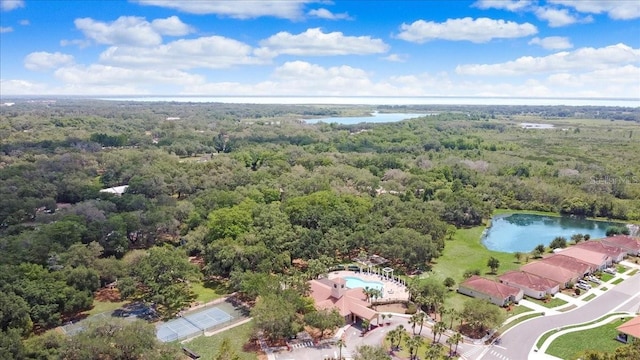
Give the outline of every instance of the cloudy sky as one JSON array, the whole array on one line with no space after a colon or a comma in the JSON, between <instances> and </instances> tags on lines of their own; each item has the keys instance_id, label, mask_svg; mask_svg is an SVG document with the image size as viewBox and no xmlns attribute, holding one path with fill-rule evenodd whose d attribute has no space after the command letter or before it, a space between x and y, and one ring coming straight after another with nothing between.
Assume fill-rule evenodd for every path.
<instances>
[{"instance_id":1,"label":"cloudy sky","mask_svg":"<svg viewBox=\"0 0 640 360\"><path fill-rule=\"evenodd\" d=\"M105 0L101 1L57 0L0 0L0 95L196 95L219 96L277 95L282 96L474 96L640 98L640 2L632 0L548 0L409 1L243 0Z\"/></svg>"}]
</instances>

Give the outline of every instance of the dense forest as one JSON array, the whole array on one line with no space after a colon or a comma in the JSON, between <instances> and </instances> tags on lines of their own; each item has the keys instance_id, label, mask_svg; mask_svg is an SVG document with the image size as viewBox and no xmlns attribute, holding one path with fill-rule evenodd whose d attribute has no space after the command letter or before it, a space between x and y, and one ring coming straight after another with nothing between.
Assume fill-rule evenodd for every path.
<instances>
[{"instance_id":1,"label":"dense forest","mask_svg":"<svg viewBox=\"0 0 640 360\"><path fill-rule=\"evenodd\" d=\"M205 278L236 278L241 287L263 274L291 276L296 258L307 263L311 272L367 252L389 258L400 273L429 269L456 228L481 225L497 208L535 210L582 217L598 217L635 222L640 221L640 109L606 107L478 106L373 106L211 104L170 102L148 103L62 99L51 101L18 99L13 106L0 106L0 275L0 305L9 310L0 313L0 338L20 339L64 323L70 316L91 306L94 291L117 280L122 298L136 297L156 304L162 316L172 316L193 299L187 283ZM340 125L331 123L306 124L303 119L366 114L372 111L426 113L424 117L387 124ZM522 122L554 124L554 129L523 129ZM128 184L122 196L99 190ZM293 303L281 294L263 301ZM200 259L200 268L189 261L189 257Z\"/></svg>"}]
</instances>

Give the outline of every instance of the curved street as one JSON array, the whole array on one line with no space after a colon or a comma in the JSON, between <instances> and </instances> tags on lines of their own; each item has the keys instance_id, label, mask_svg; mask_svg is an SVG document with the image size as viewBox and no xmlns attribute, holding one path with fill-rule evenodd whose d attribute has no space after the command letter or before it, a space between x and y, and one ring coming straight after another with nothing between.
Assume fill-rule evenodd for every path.
<instances>
[{"instance_id":1,"label":"curved street","mask_svg":"<svg viewBox=\"0 0 640 360\"><path fill-rule=\"evenodd\" d=\"M494 360L547 359L551 356L539 353L535 347L537 339L546 332L563 326L588 322L595 320L610 312L621 311L638 312L640 308L640 272L617 285L611 287L605 292L576 309L562 313L535 318L517 325L506 332L501 338L502 340L500 346L493 345L484 350L477 360Z\"/></svg>"}]
</instances>

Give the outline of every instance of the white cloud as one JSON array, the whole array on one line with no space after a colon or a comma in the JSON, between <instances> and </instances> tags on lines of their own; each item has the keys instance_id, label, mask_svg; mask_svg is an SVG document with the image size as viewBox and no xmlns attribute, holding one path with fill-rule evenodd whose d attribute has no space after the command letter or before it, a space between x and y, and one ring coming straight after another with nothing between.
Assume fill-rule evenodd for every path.
<instances>
[{"instance_id":1,"label":"white cloud","mask_svg":"<svg viewBox=\"0 0 640 360\"><path fill-rule=\"evenodd\" d=\"M330 20L349 20L353 19L347 14L349 13L341 13L335 14L324 8L320 8L318 9L314 9L309 11L308 14L310 17L315 17Z\"/></svg>"},{"instance_id":2,"label":"white cloud","mask_svg":"<svg viewBox=\"0 0 640 360\"><path fill-rule=\"evenodd\" d=\"M194 31L192 28L184 23L176 16L172 16L165 19L157 19L153 20L151 24L152 28L162 35L175 36L181 36L186 35Z\"/></svg>"},{"instance_id":3,"label":"white cloud","mask_svg":"<svg viewBox=\"0 0 640 360\"><path fill-rule=\"evenodd\" d=\"M382 59L392 62L405 62L407 58L407 56L403 54L391 54L387 56Z\"/></svg>"},{"instance_id":4,"label":"white cloud","mask_svg":"<svg viewBox=\"0 0 640 360\"><path fill-rule=\"evenodd\" d=\"M248 19L266 16L296 20L303 17L303 8L305 4L312 1L306 0L289 0L285 1L277 0L245 0L241 1L219 0L191 0L187 1L183 0L136 0L140 5L149 5L175 9L183 12L197 14L214 14L241 19Z\"/></svg>"},{"instance_id":5,"label":"white cloud","mask_svg":"<svg viewBox=\"0 0 640 360\"><path fill-rule=\"evenodd\" d=\"M497 9L501 9L511 11L517 11L524 10L528 8L533 4L533 0L479 0L473 5L481 9L488 9L492 8Z\"/></svg>"},{"instance_id":6,"label":"white cloud","mask_svg":"<svg viewBox=\"0 0 640 360\"><path fill-rule=\"evenodd\" d=\"M150 22L141 17L127 16L121 16L115 21L108 23L97 21L90 18L80 18L75 20L76 27L83 32L86 37L100 44L117 45L152 46L162 44L162 35L177 36L181 36L189 33L193 30L181 21L178 17L174 16L164 19L157 19Z\"/></svg>"},{"instance_id":7,"label":"white cloud","mask_svg":"<svg viewBox=\"0 0 640 360\"><path fill-rule=\"evenodd\" d=\"M58 52L53 53L45 52L32 52L26 56L24 61L24 65L28 70L37 71L41 71L53 69L63 66L69 65L74 63L74 57L71 55Z\"/></svg>"},{"instance_id":8,"label":"white cloud","mask_svg":"<svg viewBox=\"0 0 640 360\"><path fill-rule=\"evenodd\" d=\"M538 45L546 49L551 50L559 50L568 49L573 47L573 45L567 37L553 36L549 37L541 38L537 37L533 38L528 44L533 45Z\"/></svg>"},{"instance_id":9,"label":"white cloud","mask_svg":"<svg viewBox=\"0 0 640 360\"><path fill-rule=\"evenodd\" d=\"M11 27L0 27L0 33L7 33L12 32L15 30Z\"/></svg>"},{"instance_id":10,"label":"white cloud","mask_svg":"<svg viewBox=\"0 0 640 360\"><path fill-rule=\"evenodd\" d=\"M61 67L55 71L55 77L64 83L78 85L119 85L128 86L140 84L149 84L166 83L176 85L187 85L198 84L204 82L204 78L200 75L196 75L173 69L162 70L146 69L133 69L97 64L93 64L89 66L78 66Z\"/></svg>"},{"instance_id":11,"label":"white cloud","mask_svg":"<svg viewBox=\"0 0 640 360\"><path fill-rule=\"evenodd\" d=\"M551 3L573 8L579 12L597 14L606 13L611 19L626 20L640 18L640 2L633 0L554 0L550 0Z\"/></svg>"},{"instance_id":12,"label":"white cloud","mask_svg":"<svg viewBox=\"0 0 640 360\"><path fill-rule=\"evenodd\" d=\"M91 45L91 41L90 40L82 39L74 39L70 40L66 39L62 39L60 42L60 46L66 47L67 46L73 46L73 45L77 46L81 48L85 48Z\"/></svg>"},{"instance_id":13,"label":"white cloud","mask_svg":"<svg viewBox=\"0 0 640 360\"><path fill-rule=\"evenodd\" d=\"M559 27L569 25L578 22L578 18L571 14L570 14L568 9L559 9L548 7L540 7L535 10L536 16L540 19L548 22L550 27Z\"/></svg>"},{"instance_id":14,"label":"white cloud","mask_svg":"<svg viewBox=\"0 0 640 360\"><path fill-rule=\"evenodd\" d=\"M30 21L27 19L22 19L24 20L20 20L19 23L22 26L26 26L30 25Z\"/></svg>"},{"instance_id":15,"label":"white cloud","mask_svg":"<svg viewBox=\"0 0 640 360\"><path fill-rule=\"evenodd\" d=\"M458 19L449 19L443 23L438 23L430 21L418 20L411 24L401 24L401 31L397 37L410 42L423 43L430 40L439 39L458 41L464 40L479 43L484 43L496 38L515 38L527 36L537 33L537 28L533 25L529 23L520 24L515 22L485 18L474 19L467 17Z\"/></svg>"},{"instance_id":16,"label":"white cloud","mask_svg":"<svg viewBox=\"0 0 640 360\"><path fill-rule=\"evenodd\" d=\"M5 11L10 11L15 9L24 7L25 5L24 0L0 0L0 10Z\"/></svg>"},{"instance_id":17,"label":"white cloud","mask_svg":"<svg viewBox=\"0 0 640 360\"><path fill-rule=\"evenodd\" d=\"M153 47L119 46L113 46L104 51L100 56L100 63L137 68L171 68L180 69L203 68L218 69L241 65L261 64L265 61L254 56L252 47L244 43L231 39L219 36L211 36L194 39L182 39Z\"/></svg>"},{"instance_id":18,"label":"white cloud","mask_svg":"<svg viewBox=\"0 0 640 360\"><path fill-rule=\"evenodd\" d=\"M346 36L341 32L323 33L321 29L317 28L311 28L302 33L296 35L286 32L280 32L260 42L261 49L255 50L257 54L267 57L274 57L281 54L308 56L348 55L355 54L359 55L368 54L382 53L387 51L388 47L381 39L375 39L368 36Z\"/></svg>"},{"instance_id":19,"label":"white cloud","mask_svg":"<svg viewBox=\"0 0 640 360\"><path fill-rule=\"evenodd\" d=\"M538 73L551 73L568 71L591 70L601 70L616 66L636 63L640 62L640 49L634 49L624 44L618 44L600 48L581 48L571 52L564 51L542 57L525 56L509 62L493 64L473 64L456 66L456 73L464 75L497 76L517 76Z\"/></svg>"}]
</instances>

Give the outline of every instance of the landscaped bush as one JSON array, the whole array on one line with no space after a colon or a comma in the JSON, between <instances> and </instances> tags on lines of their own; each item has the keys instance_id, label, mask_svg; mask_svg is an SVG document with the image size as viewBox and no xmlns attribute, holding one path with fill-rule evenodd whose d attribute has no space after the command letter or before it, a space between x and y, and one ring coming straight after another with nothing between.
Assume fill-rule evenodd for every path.
<instances>
[{"instance_id":1,"label":"landscaped bush","mask_svg":"<svg viewBox=\"0 0 640 360\"><path fill-rule=\"evenodd\" d=\"M417 308L416 304L412 303L408 303L407 306L407 308L405 312L407 314L415 314L417 312Z\"/></svg>"}]
</instances>

